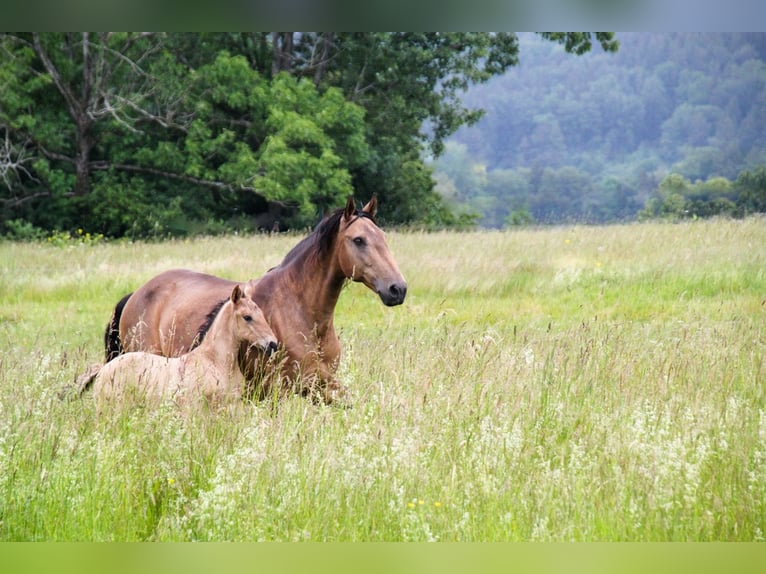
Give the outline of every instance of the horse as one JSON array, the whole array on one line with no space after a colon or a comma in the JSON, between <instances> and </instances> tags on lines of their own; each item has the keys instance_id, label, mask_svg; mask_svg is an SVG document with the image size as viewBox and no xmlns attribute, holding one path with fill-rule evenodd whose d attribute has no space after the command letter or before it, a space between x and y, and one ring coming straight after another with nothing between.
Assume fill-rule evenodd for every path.
<instances>
[{"instance_id":1,"label":"horse","mask_svg":"<svg viewBox=\"0 0 766 574\"><path fill-rule=\"evenodd\" d=\"M231 291L230 297L219 302L207 317L210 323L199 344L187 354L172 358L141 351L124 353L103 365L96 365L85 377L81 377L78 391L80 396L91 384L99 411L107 401L122 402L128 397L155 399L171 398L178 406L188 406L200 400L210 406L229 404L241 398L245 383L245 379L239 364L240 345L259 348L267 357L277 350L277 339L267 322L262 311L250 296L254 286L252 281L242 286L236 284Z\"/></svg>"},{"instance_id":2,"label":"horse","mask_svg":"<svg viewBox=\"0 0 766 574\"><path fill-rule=\"evenodd\" d=\"M376 223L377 200L374 196L361 210L357 209L353 197L349 197L346 205L323 218L312 232L290 250L279 265L268 270L254 285L251 297L261 307L286 356L277 369L264 363L261 357L240 352L243 370L250 383L247 394L255 400L263 400L271 391L292 392L329 404L337 401L343 404L349 401L348 391L335 377L341 353L341 346L334 327L334 310L346 281L360 282L376 293L385 306L395 306L404 303L407 291L407 284L387 244L385 234ZM177 269L161 273L121 300L117 305L105 332L106 361L125 351L141 350L166 356L178 356L193 348L199 328L210 309L236 283L230 280L189 270Z\"/></svg>"}]
</instances>

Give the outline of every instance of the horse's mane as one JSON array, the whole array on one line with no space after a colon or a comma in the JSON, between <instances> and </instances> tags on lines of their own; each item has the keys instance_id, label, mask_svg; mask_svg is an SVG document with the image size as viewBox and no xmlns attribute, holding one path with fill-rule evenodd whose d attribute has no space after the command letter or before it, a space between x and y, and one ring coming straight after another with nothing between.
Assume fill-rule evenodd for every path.
<instances>
[{"instance_id":1,"label":"horse's mane","mask_svg":"<svg viewBox=\"0 0 766 574\"><path fill-rule=\"evenodd\" d=\"M191 350L197 347L201 344L210 328L223 307L230 298L225 298L216 304L207 315L205 319L197 331L189 350Z\"/></svg>"},{"instance_id":2,"label":"horse's mane","mask_svg":"<svg viewBox=\"0 0 766 574\"><path fill-rule=\"evenodd\" d=\"M312 254L318 258L322 258L330 252L339 229L341 219L344 213L344 208L339 208L332 212L321 220L310 234L302 240L286 254L280 265L285 265L305 254ZM363 217L368 219L377 224L375 218L370 214L361 210L355 210L354 215L357 217Z\"/></svg>"}]
</instances>

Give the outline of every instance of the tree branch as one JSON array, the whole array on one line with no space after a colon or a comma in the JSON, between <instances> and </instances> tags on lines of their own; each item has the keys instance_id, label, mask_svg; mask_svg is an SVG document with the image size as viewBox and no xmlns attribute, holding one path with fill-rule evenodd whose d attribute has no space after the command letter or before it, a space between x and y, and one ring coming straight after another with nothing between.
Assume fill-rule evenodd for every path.
<instances>
[{"instance_id":1,"label":"tree branch","mask_svg":"<svg viewBox=\"0 0 766 574\"><path fill-rule=\"evenodd\" d=\"M243 191L258 193L257 189L249 186L235 185L219 181L212 181L195 177L149 167L127 164L112 163L107 161L90 162L90 168L96 170L102 171L112 169L129 172L149 174L194 184L218 190Z\"/></svg>"},{"instance_id":2,"label":"tree branch","mask_svg":"<svg viewBox=\"0 0 766 574\"><path fill-rule=\"evenodd\" d=\"M6 128L4 141L0 151L0 177L10 192L13 188L11 179L14 174L17 180L21 181L23 175L29 179L39 183L38 179L34 177L24 165L35 158L25 156L25 144L18 148L11 143L8 130Z\"/></svg>"},{"instance_id":3,"label":"tree branch","mask_svg":"<svg viewBox=\"0 0 766 574\"><path fill-rule=\"evenodd\" d=\"M41 60L46 70L53 80L57 88L66 101L68 110L75 123L79 122L80 111L80 107L76 98L69 88L64 82L58 70L49 57L41 42L39 33L33 33L33 45L36 53Z\"/></svg>"},{"instance_id":4,"label":"tree branch","mask_svg":"<svg viewBox=\"0 0 766 574\"><path fill-rule=\"evenodd\" d=\"M43 197L49 197L52 195L50 191L46 191L42 192L38 192L24 197L16 198L0 199L0 201L6 206L11 208L15 208L29 201ZM65 196L69 196L72 194L65 194Z\"/></svg>"}]
</instances>

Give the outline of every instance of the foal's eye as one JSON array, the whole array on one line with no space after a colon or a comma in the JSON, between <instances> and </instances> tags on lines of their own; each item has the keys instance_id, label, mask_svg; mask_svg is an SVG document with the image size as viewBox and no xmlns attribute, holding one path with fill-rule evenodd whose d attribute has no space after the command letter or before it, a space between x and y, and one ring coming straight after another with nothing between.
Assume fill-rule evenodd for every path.
<instances>
[{"instance_id":1,"label":"foal's eye","mask_svg":"<svg viewBox=\"0 0 766 574\"><path fill-rule=\"evenodd\" d=\"M253 319L251 315L247 315L243 316L244 321L250 323Z\"/></svg>"},{"instance_id":2,"label":"foal's eye","mask_svg":"<svg viewBox=\"0 0 766 574\"><path fill-rule=\"evenodd\" d=\"M361 237L355 237L353 240L354 244L357 246L364 246L366 243L365 239Z\"/></svg>"}]
</instances>

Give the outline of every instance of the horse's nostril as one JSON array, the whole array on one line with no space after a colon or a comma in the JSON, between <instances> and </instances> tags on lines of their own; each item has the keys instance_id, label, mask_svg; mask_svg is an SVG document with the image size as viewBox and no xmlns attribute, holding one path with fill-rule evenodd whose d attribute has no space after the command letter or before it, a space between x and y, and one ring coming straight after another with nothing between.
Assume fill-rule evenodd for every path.
<instances>
[{"instance_id":1,"label":"horse's nostril","mask_svg":"<svg viewBox=\"0 0 766 574\"><path fill-rule=\"evenodd\" d=\"M407 290L406 286L401 286L396 284L392 284L389 290L392 296L399 298L404 298Z\"/></svg>"},{"instance_id":2,"label":"horse's nostril","mask_svg":"<svg viewBox=\"0 0 766 574\"><path fill-rule=\"evenodd\" d=\"M275 341L271 341L267 346L266 350L266 354L269 356L276 352L278 349L278 345Z\"/></svg>"},{"instance_id":3,"label":"horse's nostril","mask_svg":"<svg viewBox=\"0 0 766 574\"><path fill-rule=\"evenodd\" d=\"M387 306L395 306L403 303L407 292L407 287L406 283L390 283L387 288L377 291L383 303Z\"/></svg>"}]
</instances>

